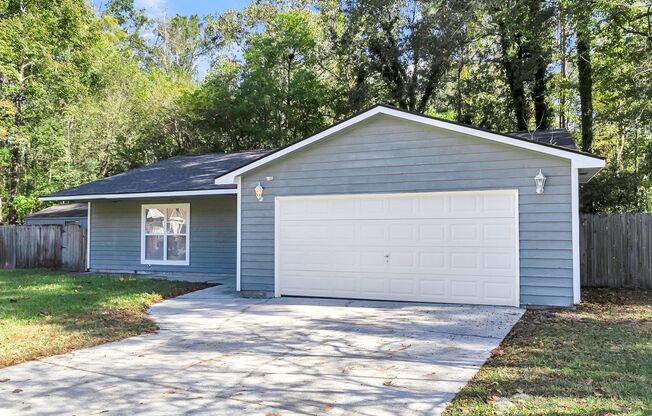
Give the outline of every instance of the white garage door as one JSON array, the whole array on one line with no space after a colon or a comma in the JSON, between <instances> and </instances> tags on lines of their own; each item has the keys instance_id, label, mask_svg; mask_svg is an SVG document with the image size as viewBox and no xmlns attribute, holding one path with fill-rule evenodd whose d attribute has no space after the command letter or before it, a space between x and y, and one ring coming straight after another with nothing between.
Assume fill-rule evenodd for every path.
<instances>
[{"instance_id":1,"label":"white garage door","mask_svg":"<svg viewBox=\"0 0 652 416\"><path fill-rule=\"evenodd\" d=\"M499 191L357 195L305 197L280 197L276 199L276 294L281 295L499 305L518 306L518 196L515 190Z\"/></svg>"}]
</instances>

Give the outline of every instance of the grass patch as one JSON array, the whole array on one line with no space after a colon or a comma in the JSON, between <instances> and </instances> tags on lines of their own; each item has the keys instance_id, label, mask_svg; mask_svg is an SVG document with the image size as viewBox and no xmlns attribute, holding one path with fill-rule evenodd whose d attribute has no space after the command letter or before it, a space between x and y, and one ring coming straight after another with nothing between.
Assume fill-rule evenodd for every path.
<instances>
[{"instance_id":1,"label":"grass patch","mask_svg":"<svg viewBox=\"0 0 652 416\"><path fill-rule=\"evenodd\" d=\"M506 339L472 381L460 392L446 412L446 416L504 414L511 415L652 415L652 291L591 289L583 291L583 301L576 310L528 311Z\"/></svg>"},{"instance_id":2,"label":"grass patch","mask_svg":"<svg viewBox=\"0 0 652 416\"><path fill-rule=\"evenodd\" d=\"M83 276L48 270L0 270L0 368L26 361L125 338L156 330L156 326L144 312L151 305L164 299L211 286L201 283L146 279L129 276Z\"/></svg>"}]
</instances>

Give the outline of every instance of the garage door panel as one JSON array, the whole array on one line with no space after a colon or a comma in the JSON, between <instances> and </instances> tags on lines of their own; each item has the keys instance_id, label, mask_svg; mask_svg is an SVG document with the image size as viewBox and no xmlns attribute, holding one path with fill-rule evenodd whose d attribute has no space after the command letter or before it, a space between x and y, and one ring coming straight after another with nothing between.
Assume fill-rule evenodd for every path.
<instances>
[{"instance_id":1,"label":"garage door panel","mask_svg":"<svg viewBox=\"0 0 652 416\"><path fill-rule=\"evenodd\" d=\"M513 258L514 250L482 247L476 247L474 253L461 252L455 247L443 247L436 251L431 247L401 247L392 249L388 259L386 257L388 250L377 247L369 247L363 252L356 251L357 246L349 246L327 247L303 245L286 245L279 257L281 263L280 272L328 270L340 272L349 270L353 267L359 267L368 272L389 273L430 274L444 273L452 276L480 272L487 276L505 276L509 281L513 281L516 266Z\"/></svg>"},{"instance_id":2,"label":"garage door panel","mask_svg":"<svg viewBox=\"0 0 652 416\"><path fill-rule=\"evenodd\" d=\"M466 280L452 281L445 276L420 280L402 279L380 279L372 274L366 275L353 275L341 274L338 278L333 278L332 274L315 275L307 279L304 274L286 275L283 294L293 296L337 297L363 299L431 302L510 305L514 294L512 282L499 283L474 280L474 276L468 276Z\"/></svg>"},{"instance_id":3,"label":"garage door panel","mask_svg":"<svg viewBox=\"0 0 652 416\"><path fill-rule=\"evenodd\" d=\"M518 253L517 208L515 191L498 192L474 192L385 195L365 195L341 197L284 198L277 204L277 269L279 290L282 295L315 296L436 302L517 305Z\"/></svg>"},{"instance_id":4,"label":"garage door panel","mask_svg":"<svg viewBox=\"0 0 652 416\"><path fill-rule=\"evenodd\" d=\"M412 220L408 219L396 220L351 220L327 221L313 220L297 221L283 221L283 243L299 242L312 244L322 242L332 245L352 243L364 243L370 245L384 245L389 239L395 243L402 242L406 244L451 244L460 243L464 246L474 242L482 243L489 242L509 247L513 247L515 237L515 229L514 218L494 218L490 219L420 219Z\"/></svg>"},{"instance_id":5,"label":"garage door panel","mask_svg":"<svg viewBox=\"0 0 652 416\"><path fill-rule=\"evenodd\" d=\"M356 220L383 219L430 218L487 218L514 217L516 208L512 194L461 195L465 192L452 192L454 193L426 194L402 194L402 196L377 194L364 195L358 199L352 199L347 196L335 196L320 198L304 199L301 206L286 206L285 210L280 213L279 219L283 221L308 220L312 219L322 221L349 219Z\"/></svg>"}]
</instances>

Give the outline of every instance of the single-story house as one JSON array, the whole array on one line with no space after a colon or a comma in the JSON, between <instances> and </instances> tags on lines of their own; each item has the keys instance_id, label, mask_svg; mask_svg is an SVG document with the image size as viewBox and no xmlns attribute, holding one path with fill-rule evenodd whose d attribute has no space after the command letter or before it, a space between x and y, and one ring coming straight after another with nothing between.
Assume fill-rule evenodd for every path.
<instances>
[{"instance_id":1,"label":"single-story house","mask_svg":"<svg viewBox=\"0 0 652 416\"><path fill-rule=\"evenodd\" d=\"M500 134L379 104L305 139L278 150L176 157L41 198L45 200L87 201L89 210L89 270L107 272L201 273L233 277L242 296L303 296L518 306L572 306L580 301L578 188L606 165L602 158L576 150L574 143L564 142L563 133Z\"/></svg>"},{"instance_id":2,"label":"single-story house","mask_svg":"<svg viewBox=\"0 0 652 416\"><path fill-rule=\"evenodd\" d=\"M25 217L25 224L30 225L60 225L77 224L84 228L87 226L87 217L88 203L70 203L68 204L59 204L43 209Z\"/></svg>"}]
</instances>

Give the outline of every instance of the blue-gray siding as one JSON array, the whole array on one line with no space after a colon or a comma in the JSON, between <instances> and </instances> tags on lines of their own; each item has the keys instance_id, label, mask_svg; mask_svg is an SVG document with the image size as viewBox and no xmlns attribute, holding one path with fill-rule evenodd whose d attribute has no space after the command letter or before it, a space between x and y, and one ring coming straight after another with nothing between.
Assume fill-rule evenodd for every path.
<instances>
[{"instance_id":1,"label":"blue-gray siding","mask_svg":"<svg viewBox=\"0 0 652 416\"><path fill-rule=\"evenodd\" d=\"M61 218L51 217L45 218L25 218L25 225L64 225L68 222L72 222L77 221L82 228L86 228L87 224L87 217L82 217L77 218L75 217Z\"/></svg>"},{"instance_id":2,"label":"blue-gray siding","mask_svg":"<svg viewBox=\"0 0 652 416\"><path fill-rule=\"evenodd\" d=\"M243 175L242 208L242 249L241 282L243 290L273 291L274 273L274 196L298 195L510 189L519 189L521 304L572 306L571 180L570 161L435 128L386 116L377 116L319 143ZM536 195L533 179L540 169L548 177L544 194ZM253 190L259 180L265 188L264 202L257 202ZM272 182L264 179L273 175Z\"/></svg>"},{"instance_id":3,"label":"blue-gray siding","mask_svg":"<svg viewBox=\"0 0 652 416\"><path fill-rule=\"evenodd\" d=\"M91 269L98 270L131 271L182 272L209 274L235 274L236 264L236 199L232 196L221 196L168 200L135 200L108 202L92 202L91 215ZM174 203L190 203L190 266L141 265L141 204Z\"/></svg>"}]
</instances>

